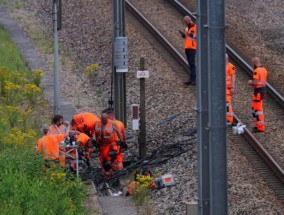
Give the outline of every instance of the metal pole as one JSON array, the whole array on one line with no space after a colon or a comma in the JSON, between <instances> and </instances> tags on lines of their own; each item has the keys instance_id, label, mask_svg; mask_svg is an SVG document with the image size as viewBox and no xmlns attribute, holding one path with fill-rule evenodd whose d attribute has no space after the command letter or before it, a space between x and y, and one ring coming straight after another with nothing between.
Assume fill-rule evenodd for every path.
<instances>
[{"instance_id":1,"label":"metal pole","mask_svg":"<svg viewBox=\"0 0 284 215\"><path fill-rule=\"evenodd\" d=\"M209 140L210 164L210 211L212 215L228 215L227 190L227 154L226 150L227 146L226 135L226 113L225 90L225 5L224 0L208 0L208 24L209 70L209 134L210 142Z\"/></svg>"},{"instance_id":2,"label":"metal pole","mask_svg":"<svg viewBox=\"0 0 284 215\"><path fill-rule=\"evenodd\" d=\"M125 73L119 73L115 71L114 66L114 42L116 37L121 37L125 36L125 27L124 6L124 0L113 0L113 36L112 40L113 48L113 63L114 85L114 99L115 115L117 119L121 121L126 125L126 77Z\"/></svg>"},{"instance_id":3,"label":"metal pole","mask_svg":"<svg viewBox=\"0 0 284 215\"><path fill-rule=\"evenodd\" d=\"M146 155L147 150L146 141L146 128L145 111L145 105L146 101L145 96L145 78L140 78L140 120L139 139L139 156L141 157L145 157ZM144 58L140 58L140 69L141 71L145 70L145 62Z\"/></svg>"},{"instance_id":4,"label":"metal pole","mask_svg":"<svg viewBox=\"0 0 284 215\"><path fill-rule=\"evenodd\" d=\"M197 68L197 81L198 115L198 123L197 127L198 139L198 184L199 206L199 214L202 215L204 214L209 215L210 213L210 182L209 165L210 167L209 158L209 133L208 124L209 118L208 107L209 103L208 88L208 32L206 27L207 21L207 0L197 0L196 4L197 6Z\"/></svg>"},{"instance_id":5,"label":"metal pole","mask_svg":"<svg viewBox=\"0 0 284 215\"><path fill-rule=\"evenodd\" d=\"M53 23L54 41L54 112L53 110L54 115L60 114L60 97L59 78L59 62L58 45L58 41L57 22L57 0L54 0L53 3Z\"/></svg>"}]
</instances>

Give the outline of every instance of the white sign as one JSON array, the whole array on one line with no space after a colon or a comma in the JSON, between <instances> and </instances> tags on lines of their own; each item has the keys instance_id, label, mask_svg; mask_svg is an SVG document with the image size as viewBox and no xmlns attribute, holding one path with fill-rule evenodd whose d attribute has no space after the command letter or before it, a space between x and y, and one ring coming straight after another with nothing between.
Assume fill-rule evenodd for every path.
<instances>
[{"instance_id":1,"label":"white sign","mask_svg":"<svg viewBox=\"0 0 284 215\"><path fill-rule=\"evenodd\" d=\"M149 78L149 71L147 70L141 70L143 71L138 70L137 73L137 78Z\"/></svg>"}]
</instances>

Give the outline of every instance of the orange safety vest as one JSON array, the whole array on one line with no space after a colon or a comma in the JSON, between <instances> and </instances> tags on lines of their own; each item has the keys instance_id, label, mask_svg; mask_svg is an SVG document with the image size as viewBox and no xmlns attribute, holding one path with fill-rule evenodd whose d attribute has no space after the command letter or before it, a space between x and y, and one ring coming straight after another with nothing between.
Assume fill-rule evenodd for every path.
<instances>
[{"instance_id":1,"label":"orange safety vest","mask_svg":"<svg viewBox=\"0 0 284 215\"><path fill-rule=\"evenodd\" d=\"M256 85L252 86L255 88L259 88L264 87L266 86L267 78L267 70L265 68L261 66L262 67L257 67L257 68L253 70L253 79L256 79L257 81Z\"/></svg>"},{"instance_id":2,"label":"orange safety vest","mask_svg":"<svg viewBox=\"0 0 284 215\"><path fill-rule=\"evenodd\" d=\"M59 128L57 125L51 124L53 125L50 125L49 129L48 134L65 134L66 132L66 127L64 125L60 125Z\"/></svg>"},{"instance_id":3,"label":"orange safety vest","mask_svg":"<svg viewBox=\"0 0 284 215\"><path fill-rule=\"evenodd\" d=\"M74 119L76 125L72 127L76 129L77 129L82 132L84 132L84 127L86 126L89 131L92 131L94 128L95 123L100 120L100 118L93 114L88 112L85 112L81 113L74 115L73 119Z\"/></svg>"},{"instance_id":4,"label":"orange safety vest","mask_svg":"<svg viewBox=\"0 0 284 215\"><path fill-rule=\"evenodd\" d=\"M115 119L114 121L113 119L114 124L118 127L118 129L122 136L123 140L127 139L126 138L125 133L125 128L124 124L120 121ZM119 141L120 140L118 135L115 131L115 141Z\"/></svg>"},{"instance_id":5,"label":"orange safety vest","mask_svg":"<svg viewBox=\"0 0 284 215\"><path fill-rule=\"evenodd\" d=\"M84 133L81 133L76 136L77 140L77 142L78 142L82 143L78 146L82 147L80 146L86 146L87 143L90 139L90 137Z\"/></svg>"},{"instance_id":6,"label":"orange safety vest","mask_svg":"<svg viewBox=\"0 0 284 215\"><path fill-rule=\"evenodd\" d=\"M232 88L233 81L232 76L232 75L237 73L236 72L234 65L230 63L227 63L226 68L226 88Z\"/></svg>"},{"instance_id":7,"label":"orange safety vest","mask_svg":"<svg viewBox=\"0 0 284 215\"><path fill-rule=\"evenodd\" d=\"M190 27L187 26L185 30L186 31L185 35L184 48L187 49L192 49L196 50L197 46L196 35L197 30L196 28L196 24L195 24ZM189 32L193 34L193 37L191 37L186 33Z\"/></svg>"},{"instance_id":8,"label":"orange safety vest","mask_svg":"<svg viewBox=\"0 0 284 215\"><path fill-rule=\"evenodd\" d=\"M115 136L114 134L116 133L113 128L113 121L109 120L107 120L107 124L104 126L102 126L102 122L100 121L96 122L95 127L95 133L97 140L98 144L103 145L108 145L114 142L115 140Z\"/></svg>"},{"instance_id":9,"label":"orange safety vest","mask_svg":"<svg viewBox=\"0 0 284 215\"><path fill-rule=\"evenodd\" d=\"M46 135L44 136L38 140L38 144L36 149L37 151L41 151L44 159L47 160L55 160L59 158L59 150L60 142L64 140L64 135L58 134L56 135Z\"/></svg>"}]
</instances>

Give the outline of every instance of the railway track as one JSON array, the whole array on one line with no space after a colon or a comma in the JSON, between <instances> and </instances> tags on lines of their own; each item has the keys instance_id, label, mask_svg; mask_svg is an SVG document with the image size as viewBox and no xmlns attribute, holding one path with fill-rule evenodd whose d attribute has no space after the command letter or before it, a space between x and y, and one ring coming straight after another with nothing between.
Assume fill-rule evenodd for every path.
<instances>
[{"instance_id":1,"label":"railway track","mask_svg":"<svg viewBox=\"0 0 284 215\"><path fill-rule=\"evenodd\" d=\"M255 169L261 174L269 186L270 186L281 201L284 202L284 172L280 165L274 159L267 151L254 135L248 130L249 126L245 130L245 134L242 136L233 136L229 131L229 137L240 149L254 165ZM158 29L155 25L145 18L145 16L139 11L127 0L125 2L126 8L154 35L169 52L183 68L187 71L189 70L188 65L186 59L182 56L181 51L176 48ZM245 80L248 76L251 77L252 75L252 71L251 67L234 52L234 50L227 46L227 51L230 57L231 61L236 65L238 70L244 71L245 73L238 74L238 77L241 76L240 78ZM268 83L268 92L271 97L270 100L272 104L274 110L278 113L282 113L284 106L284 100L282 96ZM170 2L181 12L184 14L188 14L194 16L181 4L175 0L167 0ZM245 113L241 111L235 110L236 114L245 117ZM247 87L245 89L250 95L252 90ZM236 121L241 122L241 121L236 115L235 117ZM274 104L276 100L278 104Z\"/></svg>"}]
</instances>

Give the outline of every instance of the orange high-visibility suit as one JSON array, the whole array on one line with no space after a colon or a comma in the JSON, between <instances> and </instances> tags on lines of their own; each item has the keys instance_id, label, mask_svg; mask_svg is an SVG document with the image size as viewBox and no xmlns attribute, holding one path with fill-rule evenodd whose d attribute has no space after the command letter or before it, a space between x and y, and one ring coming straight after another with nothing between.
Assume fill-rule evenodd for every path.
<instances>
[{"instance_id":1,"label":"orange high-visibility suit","mask_svg":"<svg viewBox=\"0 0 284 215\"><path fill-rule=\"evenodd\" d=\"M51 125L50 125L49 129L48 134L65 134L66 132L66 128L63 124L59 126L59 127L53 124Z\"/></svg>"},{"instance_id":2,"label":"orange high-visibility suit","mask_svg":"<svg viewBox=\"0 0 284 215\"><path fill-rule=\"evenodd\" d=\"M87 144L90 139L90 137L84 133L81 133L76 136L76 141L79 147L84 147L85 155L86 160L87 158L87 162L90 162L88 161L90 158L90 154L93 150L87 146ZM76 169L76 164L73 159L69 160L71 161L71 166L75 171ZM70 153L75 159L76 157L76 151L74 150ZM78 159L80 158L81 154L78 154L79 158Z\"/></svg>"},{"instance_id":3,"label":"orange high-visibility suit","mask_svg":"<svg viewBox=\"0 0 284 215\"><path fill-rule=\"evenodd\" d=\"M64 140L65 136L61 134L58 134L54 135L46 135L39 139L38 142L36 149L37 151L41 151L42 154L44 159L47 161L51 161L52 160L54 161L59 160L60 165L63 166L65 165L65 156L60 154L60 149L59 151L60 143L60 142Z\"/></svg>"},{"instance_id":4,"label":"orange high-visibility suit","mask_svg":"<svg viewBox=\"0 0 284 215\"><path fill-rule=\"evenodd\" d=\"M81 133L76 136L77 140L77 143L79 143L79 147L84 147L85 149L85 157L86 159L90 159L90 154L93 150L87 146L87 144L90 139L91 138L87 135L83 133Z\"/></svg>"},{"instance_id":5,"label":"orange high-visibility suit","mask_svg":"<svg viewBox=\"0 0 284 215\"><path fill-rule=\"evenodd\" d=\"M100 121L100 118L93 114L88 112L82 112L84 113L75 114L73 118L74 124L72 127L72 129L77 130L81 132L85 133L89 135L93 135L93 133L94 127L97 121Z\"/></svg>"},{"instance_id":6,"label":"orange high-visibility suit","mask_svg":"<svg viewBox=\"0 0 284 215\"><path fill-rule=\"evenodd\" d=\"M232 99L232 94L233 94L232 90L234 86L233 85L233 77L236 73L236 71L234 65L230 63L227 63L226 66L226 100L227 114L226 112L227 125L231 125L233 122L233 116Z\"/></svg>"},{"instance_id":7,"label":"orange high-visibility suit","mask_svg":"<svg viewBox=\"0 0 284 215\"><path fill-rule=\"evenodd\" d=\"M121 151L120 146L117 146L117 150L119 153L117 156L117 157L114 168L119 170L123 169L123 153L121 153ZM122 136L122 140L125 141L126 141L126 130L124 124L120 121L115 119L114 121L113 119L113 121L117 127ZM116 132L115 135L115 141L118 142L121 140L119 138Z\"/></svg>"},{"instance_id":8,"label":"orange high-visibility suit","mask_svg":"<svg viewBox=\"0 0 284 215\"><path fill-rule=\"evenodd\" d=\"M118 168L122 169L121 164L119 164L119 167L115 167L117 166L117 161L112 161L112 159L109 154L112 151L116 151L118 155L119 151L119 150L115 141L115 135L116 131L114 129L114 123L113 121L108 119L106 125L103 125L101 121L98 121L95 125L95 132L96 140L100 147L100 154L99 159L102 164L106 162L108 162L114 169Z\"/></svg>"},{"instance_id":9,"label":"orange high-visibility suit","mask_svg":"<svg viewBox=\"0 0 284 215\"><path fill-rule=\"evenodd\" d=\"M257 67L253 72L253 79L257 80L256 84L254 86L253 84L254 92L252 100L252 112L254 123L256 127L259 131L265 131L264 115L263 108L263 101L265 97L266 93L267 72L267 71L264 67L260 66L262 67Z\"/></svg>"}]
</instances>

